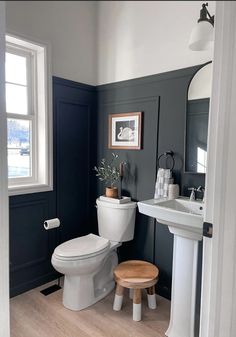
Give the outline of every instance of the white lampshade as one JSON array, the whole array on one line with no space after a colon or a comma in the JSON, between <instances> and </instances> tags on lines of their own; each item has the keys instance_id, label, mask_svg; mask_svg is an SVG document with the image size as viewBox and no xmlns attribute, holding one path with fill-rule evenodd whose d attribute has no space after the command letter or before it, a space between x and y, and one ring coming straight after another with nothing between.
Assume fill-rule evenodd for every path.
<instances>
[{"instance_id":1,"label":"white lampshade","mask_svg":"<svg viewBox=\"0 0 236 337\"><path fill-rule=\"evenodd\" d=\"M212 46L213 42L213 26L210 22L206 21L200 21L193 29L190 38L189 44L189 48L194 51L201 51L209 49Z\"/></svg>"}]
</instances>

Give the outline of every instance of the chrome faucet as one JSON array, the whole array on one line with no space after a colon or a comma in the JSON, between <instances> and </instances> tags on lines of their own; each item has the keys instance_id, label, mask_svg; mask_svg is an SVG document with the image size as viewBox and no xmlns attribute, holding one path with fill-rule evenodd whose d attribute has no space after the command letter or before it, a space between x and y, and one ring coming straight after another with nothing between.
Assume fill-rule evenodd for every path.
<instances>
[{"instance_id":1,"label":"chrome faucet","mask_svg":"<svg viewBox=\"0 0 236 337\"><path fill-rule=\"evenodd\" d=\"M195 190L198 192L202 192L203 196L202 200L204 203L205 199L205 187L201 186L200 186Z\"/></svg>"},{"instance_id":2,"label":"chrome faucet","mask_svg":"<svg viewBox=\"0 0 236 337\"><path fill-rule=\"evenodd\" d=\"M191 187L187 189L190 191L191 191L191 193L189 199L190 201L194 201L196 199L195 195L195 191L197 191L197 189L195 187Z\"/></svg>"}]
</instances>

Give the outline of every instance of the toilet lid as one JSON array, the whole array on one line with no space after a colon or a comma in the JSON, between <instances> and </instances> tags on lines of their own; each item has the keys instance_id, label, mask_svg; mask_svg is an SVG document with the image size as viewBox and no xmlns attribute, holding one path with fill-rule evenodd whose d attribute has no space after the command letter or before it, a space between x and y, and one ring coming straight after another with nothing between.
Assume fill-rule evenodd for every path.
<instances>
[{"instance_id":1,"label":"toilet lid","mask_svg":"<svg viewBox=\"0 0 236 337\"><path fill-rule=\"evenodd\" d=\"M57 256L61 257L66 258L80 257L88 255L92 255L101 251L105 249L109 244L109 240L98 236L93 234L88 234L88 235L76 238L65 242L57 247L56 248L54 252Z\"/></svg>"}]
</instances>

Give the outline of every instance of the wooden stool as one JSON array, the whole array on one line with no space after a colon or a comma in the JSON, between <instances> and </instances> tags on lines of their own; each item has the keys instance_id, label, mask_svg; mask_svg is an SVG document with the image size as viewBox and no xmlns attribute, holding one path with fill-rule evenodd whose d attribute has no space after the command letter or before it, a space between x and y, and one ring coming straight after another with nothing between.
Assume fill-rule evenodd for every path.
<instances>
[{"instance_id":1,"label":"wooden stool","mask_svg":"<svg viewBox=\"0 0 236 337\"><path fill-rule=\"evenodd\" d=\"M114 270L114 277L117 284L113 307L113 310L117 311L121 310L123 299L124 288L129 288L130 292L130 296L133 300L133 321L141 321L141 289L147 289L148 305L150 309L155 309L156 307L155 284L157 283L159 272L158 268L152 264L148 262L139 260L130 260L119 264Z\"/></svg>"}]
</instances>

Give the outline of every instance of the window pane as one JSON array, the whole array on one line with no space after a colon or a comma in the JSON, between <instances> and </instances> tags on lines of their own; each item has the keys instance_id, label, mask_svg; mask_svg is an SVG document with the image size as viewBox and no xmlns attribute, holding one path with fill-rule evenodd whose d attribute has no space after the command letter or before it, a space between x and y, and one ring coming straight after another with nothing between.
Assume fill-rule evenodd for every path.
<instances>
[{"instance_id":1,"label":"window pane","mask_svg":"<svg viewBox=\"0 0 236 337\"><path fill-rule=\"evenodd\" d=\"M28 113L27 94L27 89L26 87L7 83L6 86L6 111L9 113L26 114Z\"/></svg>"},{"instance_id":2,"label":"window pane","mask_svg":"<svg viewBox=\"0 0 236 337\"><path fill-rule=\"evenodd\" d=\"M203 149L199 147L197 149L197 173L206 173L207 161L207 151L206 151Z\"/></svg>"},{"instance_id":3,"label":"window pane","mask_svg":"<svg viewBox=\"0 0 236 337\"><path fill-rule=\"evenodd\" d=\"M7 52L6 55L6 62L5 66L6 76L6 82L10 82L18 84L26 85L27 83L26 63L26 57L13 54Z\"/></svg>"},{"instance_id":4,"label":"window pane","mask_svg":"<svg viewBox=\"0 0 236 337\"><path fill-rule=\"evenodd\" d=\"M31 121L26 121L14 119L8 119L8 178L25 177L31 177L31 141L30 137L31 131L30 132L31 125Z\"/></svg>"}]
</instances>

